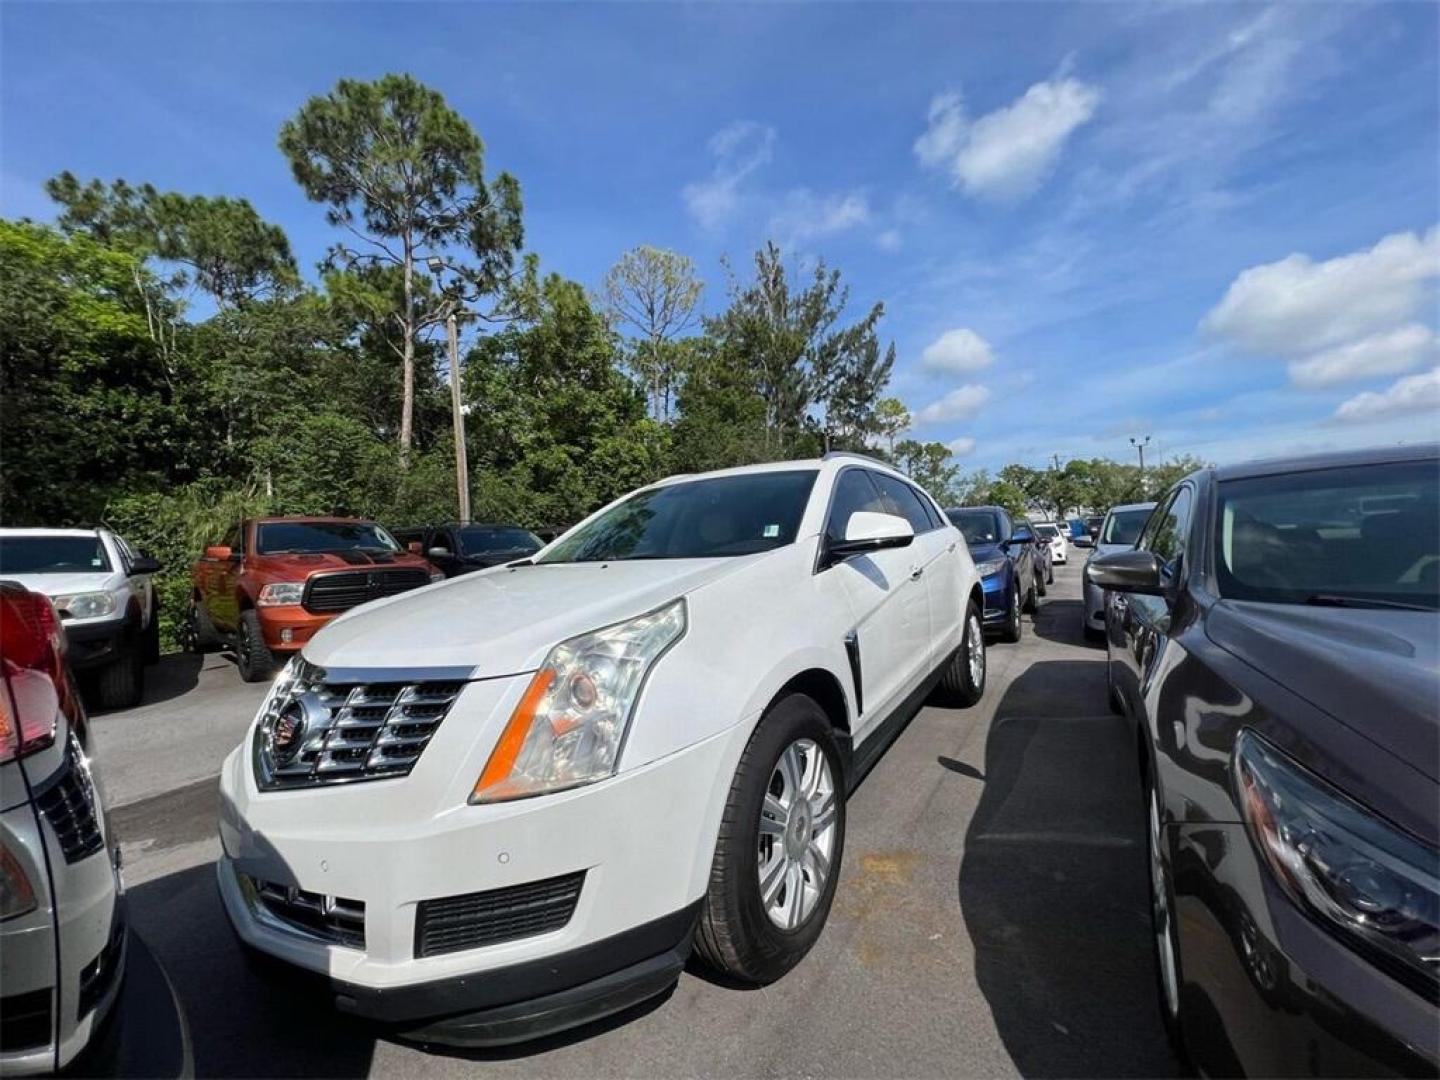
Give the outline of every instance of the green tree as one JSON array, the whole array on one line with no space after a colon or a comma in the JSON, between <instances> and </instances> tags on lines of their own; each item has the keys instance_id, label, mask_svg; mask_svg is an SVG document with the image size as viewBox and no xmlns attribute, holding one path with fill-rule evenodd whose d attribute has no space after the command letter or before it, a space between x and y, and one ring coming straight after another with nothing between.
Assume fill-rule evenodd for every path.
<instances>
[{"instance_id":1,"label":"green tree","mask_svg":"<svg viewBox=\"0 0 1440 1080\"><path fill-rule=\"evenodd\" d=\"M650 414L657 419L669 419L673 394L677 383L679 354L671 344L694 324L703 284L695 275L693 263L687 256L644 244L624 253L604 278L604 296L615 319L634 328L639 337L630 364L647 391Z\"/></svg>"},{"instance_id":2,"label":"green tree","mask_svg":"<svg viewBox=\"0 0 1440 1080\"><path fill-rule=\"evenodd\" d=\"M896 439L910 429L912 419L909 410L898 398L888 397L876 402L874 412L876 434L886 440L889 453L894 456L896 449Z\"/></svg>"},{"instance_id":3,"label":"green tree","mask_svg":"<svg viewBox=\"0 0 1440 1080\"><path fill-rule=\"evenodd\" d=\"M327 219L349 235L331 250L330 265L350 269L373 266L396 267L400 276L400 297L386 324L402 364L402 396L399 441L402 463L407 462L413 436L416 352L421 339L451 312L495 293L509 279L522 238L520 185L506 172L486 184L483 141L439 93L407 75L390 74L372 82L341 80L329 94L310 99L281 129L279 143L307 197L328 207ZM420 279L432 259L450 276L443 290L429 290Z\"/></svg>"},{"instance_id":4,"label":"green tree","mask_svg":"<svg viewBox=\"0 0 1440 1080\"><path fill-rule=\"evenodd\" d=\"M943 443L905 440L895 446L894 458L899 468L944 505L951 505L958 501L954 487L960 470L953 463L951 452Z\"/></svg>"}]
</instances>

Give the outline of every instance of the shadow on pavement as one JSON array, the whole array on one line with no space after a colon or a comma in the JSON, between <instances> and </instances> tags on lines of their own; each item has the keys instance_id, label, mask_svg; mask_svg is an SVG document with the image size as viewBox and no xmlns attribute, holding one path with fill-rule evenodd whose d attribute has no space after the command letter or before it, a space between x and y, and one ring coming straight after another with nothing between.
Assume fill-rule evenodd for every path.
<instances>
[{"instance_id":1,"label":"shadow on pavement","mask_svg":"<svg viewBox=\"0 0 1440 1080\"><path fill-rule=\"evenodd\" d=\"M191 653L175 653L162 656L157 664L146 668L144 692L141 702L132 708L141 708L181 697L196 687L205 657ZM81 679L87 709L92 716L110 715L127 711L122 709L105 709L99 706L94 687L94 676Z\"/></svg>"},{"instance_id":2,"label":"shadow on pavement","mask_svg":"<svg viewBox=\"0 0 1440 1080\"><path fill-rule=\"evenodd\" d=\"M1105 713L1104 668L1099 660L1037 662L1012 683L1001 703L987 741L984 793L968 830L959 878L960 902L975 951L976 975L1006 1049L1023 1076L1175 1076L1178 1066L1167 1050L1156 1001L1136 754L1122 721ZM1076 610L1074 637L1079 638L1078 603L1059 601ZM1059 702L1070 706L1056 716Z\"/></svg>"},{"instance_id":3,"label":"shadow on pavement","mask_svg":"<svg viewBox=\"0 0 1440 1080\"><path fill-rule=\"evenodd\" d=\"M160 958L182 1003L189 1022L196 1077L307 1076L363 1077L370 1069L376 1030L334 1012L306 980L288 986L282 979L263 979L249 967L225 916L216 885L214 865L206 863L135 887L127 894L131 922Z\"/></svg>"},{"instance_id":4,"label":"shadow on pavement","mask_svg":"<svg viewBox=\"0 0 1440 1080\"><path fill-rule=\"evenodd\" d=\"M1097 644L1085 638L1083 627L1083 601L1074 599L1053 599L1045 602L1033 617L1032 628L1036 636L1048 641L1090 648Z\"/></svg>"}]
</instances>

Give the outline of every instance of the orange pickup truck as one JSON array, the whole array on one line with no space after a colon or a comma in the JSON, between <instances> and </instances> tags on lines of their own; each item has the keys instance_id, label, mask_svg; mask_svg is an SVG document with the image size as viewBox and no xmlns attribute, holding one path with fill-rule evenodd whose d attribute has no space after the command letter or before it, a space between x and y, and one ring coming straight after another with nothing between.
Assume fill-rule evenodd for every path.
<instances>
[{"instance_id":1,"label":"orange pickup truck","mask_svg":"<svg viewBox=\"0 0 1440 1080\"><path fill-rule=\"evenodd\" d=\"M198 652L225 644L234 649L242 679L253 682L266 679L286 655L298 651L320 628L344 611L366 602L393 595L443 579L443 575L421 557L401 547L383 527L365 520L335 517L268 517L242 521L232 528L221 543L207 547L193 570L193 583L185 630L187 648Z\"/></svg>"}]
</instances>

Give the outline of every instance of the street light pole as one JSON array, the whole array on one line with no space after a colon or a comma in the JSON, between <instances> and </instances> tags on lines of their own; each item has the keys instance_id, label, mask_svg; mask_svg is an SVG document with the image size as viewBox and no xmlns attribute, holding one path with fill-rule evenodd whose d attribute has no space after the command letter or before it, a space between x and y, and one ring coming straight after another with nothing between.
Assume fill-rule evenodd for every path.
<instances>
[{"instance_id":1,"label":"street light pole","mask_svg":"<svg viewBox=\"0 0 1440 1080\"><path fill-rule=\"evenodd\" d=\"M449 356L458 497L459 519L462 523L470 522L470 499L467 452L461 390L458 344L457 316L453 308L446 319Z\"/></svg>"},{"instance_id":2,"label":"street light pole","mask_svg":"<svg viewBox=\"0 0 1440 1080\"><path fill-rule=\"evenodd\" d=\"M1139 457L1139 477L1142 496L1145 491L1145 449L1151 440L1151 436L1147 434L1141 440L1131 435L1129 442L1137 449Z\"/></svg>"}]
</instances>

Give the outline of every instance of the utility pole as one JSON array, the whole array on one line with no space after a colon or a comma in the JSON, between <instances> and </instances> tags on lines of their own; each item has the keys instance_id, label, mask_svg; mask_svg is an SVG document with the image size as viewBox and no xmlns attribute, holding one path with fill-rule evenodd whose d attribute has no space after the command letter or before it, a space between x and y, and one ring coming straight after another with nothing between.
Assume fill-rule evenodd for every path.
<instances>
[{"instance_id":1,"label":"utility pole","mask_svg":"<svg viewBox=\"0 0 1440 1080\"><path fill-rule=\"evenodd\" d=\"M448 302L449 311L446 320L456 464L456 475L459 518L460 523L468 523L471 518L467 452L460 380L460 367L458 347L458 301L453 299ZM444 265L441 259L432 256L427 262L428 267L437 279Z\"/></svg>"},{"instance_id":2,"label":"utility pole","mask_svg":"<svg viewBox=\"0 0 1440 1080\"><path fill-rule=\"evenodd\" d=\"M1139 457L1139 477L1142 497L1145 493L1145 449L1152 439L1148 434L1139 439L1134 436L1129 437L1130 444L1137 449Z\"/></svg>"}]
</instances>

